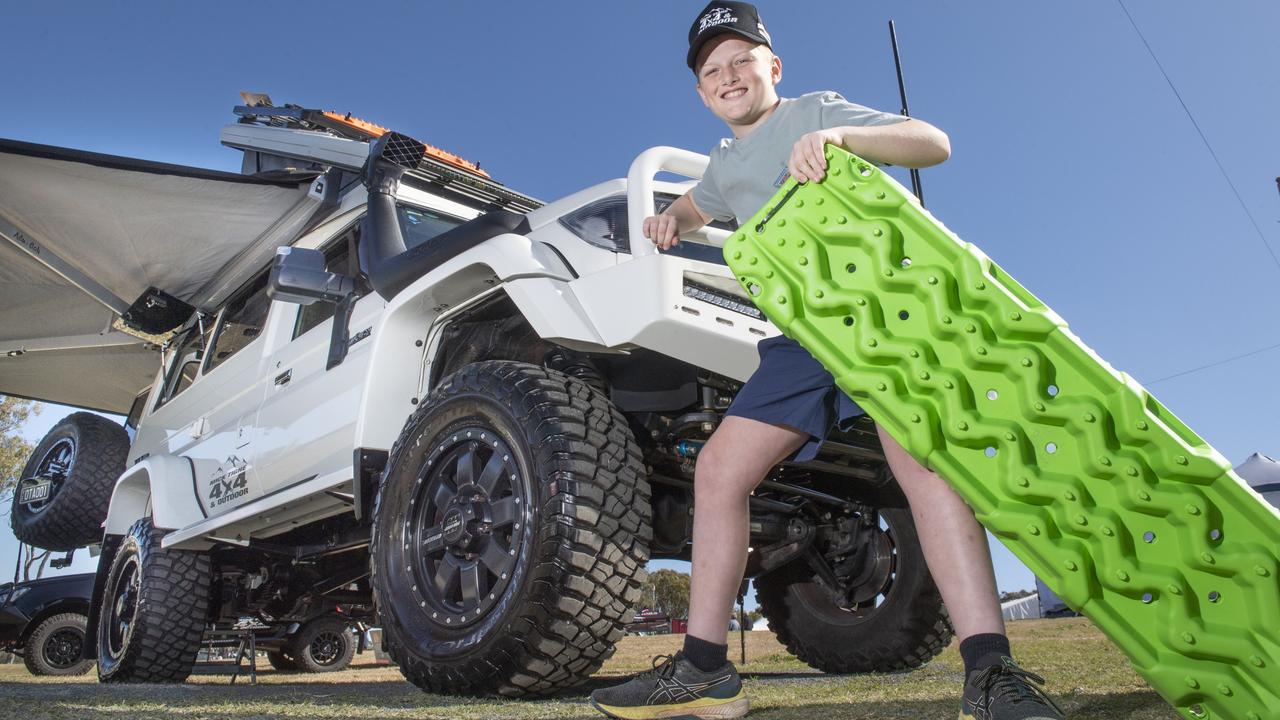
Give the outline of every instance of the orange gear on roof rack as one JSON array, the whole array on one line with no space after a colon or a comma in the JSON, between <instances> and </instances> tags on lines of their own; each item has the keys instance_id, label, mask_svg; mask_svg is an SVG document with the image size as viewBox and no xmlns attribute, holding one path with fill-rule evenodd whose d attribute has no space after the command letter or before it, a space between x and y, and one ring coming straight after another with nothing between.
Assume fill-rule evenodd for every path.
<instances>
[{"instance_id":1,"label":"orange gear on roof rack","mask_svg":"<svg viewBox=\"0 0 1280 720\"><path fill-rule=\"evenodd\" d=\"M350 113L344 115L331 111L321 111L322 115L330 120L344 125L375 138L379 137L389 131L389 129L379 125L353 117Z\"/></svg>"},{"instance_id":2,"label":"orange gear on roof rack","mask_svg":"<svg viewBox=\"0 0 1280 720\"><path fill-rule=\"evenodd\" d=\"M345 115L329 111L322 111L322 115L330 121L341 124L368 136L372 139L379 137L386 133L389 129L354 117L349 113ZM427 156L439 161L481 176L487 179L491 179L490 175L476 164L449 152L426 143L423 143Z\"/></svg>"}]
</instances>

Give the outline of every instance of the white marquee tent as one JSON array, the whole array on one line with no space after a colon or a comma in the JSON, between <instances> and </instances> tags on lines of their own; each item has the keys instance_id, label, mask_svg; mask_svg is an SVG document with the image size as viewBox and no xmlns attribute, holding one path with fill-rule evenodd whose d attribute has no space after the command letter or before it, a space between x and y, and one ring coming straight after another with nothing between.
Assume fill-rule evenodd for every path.
<instances>
[{"instance_id":1,"label":"white marquee tent","mask_svg":"<svg viewBox=\"0 0 1280 720\"><path fill-rule=\"evenodd\" d=\"M1236 473L1266 500L1280 509L1280 462L1260 453L1255 453L1234 469Z\"/></svg>"}]
</instances>

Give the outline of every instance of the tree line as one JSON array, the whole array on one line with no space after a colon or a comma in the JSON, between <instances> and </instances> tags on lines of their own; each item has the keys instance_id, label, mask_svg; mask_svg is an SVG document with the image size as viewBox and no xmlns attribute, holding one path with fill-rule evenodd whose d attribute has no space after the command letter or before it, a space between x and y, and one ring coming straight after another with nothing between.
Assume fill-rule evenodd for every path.
<instances>
[{"instance_id":1,"label":"tree line","mask_svg":"<svg viewBox=\"0 0 1280 720\"><path fill-rule=\"evenodd\" d=\"M661 569L650 573L642 592L637 612L644 609L656 610L673 619L684 619L688 617L690 601L690 583L691 579L690 574L669 569ZM748 628L763 616L758 608L747 612ZM737 618L737 612L735 607L733 618Z\"/></svg>"}]
</instances>

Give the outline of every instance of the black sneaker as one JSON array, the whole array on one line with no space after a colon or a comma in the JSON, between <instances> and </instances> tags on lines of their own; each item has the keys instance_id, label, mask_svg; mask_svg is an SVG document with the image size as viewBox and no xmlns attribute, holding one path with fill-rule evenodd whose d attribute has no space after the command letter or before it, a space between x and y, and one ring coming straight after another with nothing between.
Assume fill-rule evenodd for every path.
<instances>
[{"instance_id":1,"label":"black sneaker","mask_svg":"<svg viewBox=\"0 0 1280 720\"><path fill-rule=\"evenodd\" d=\"M593 691L590 696L591 704L609 717L627 720L646 720L656 718L689 718L706 719L739 718L746 715L749 705L738 674L732 663L728 662L711 672L702 672L678 651L674 656L660 656L653 659L653 669L617 686Z\"/></svg>"},{"instance_id":2,"label":"black sneaker","mask_svg":"<svg viewBox=\"0 0 1280 720\"><path fill-rule=\"evenodd\" d=\"M1003 657L1003 664L989 667L971 672L966 680L962 707L959 716L960 720L1066 720L1065 712L1037 685L1044 685L1044 679L1017 666L1011 658Z\"/></svg>"}]
</instances>

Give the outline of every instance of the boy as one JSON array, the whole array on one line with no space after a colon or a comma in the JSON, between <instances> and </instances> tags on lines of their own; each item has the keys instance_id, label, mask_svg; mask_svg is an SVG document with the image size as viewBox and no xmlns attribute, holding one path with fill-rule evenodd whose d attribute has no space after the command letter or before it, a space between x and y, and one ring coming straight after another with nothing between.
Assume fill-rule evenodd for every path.
<instances>
[{"instance_id":1,"label":"boy","mask_svg":"<svg viewBox=\"0 0 1280 720\"><path fill-rule=\"evenodd\" d=\"M737 671L727 659L727 619L744 571L748 541L748 496L777 462L812 459L833 422L843 423L862 413L811 355L792 340L779 336L760 342L761 365L736 397L725 418L699 454L696 469L691 608L683 651L628 683L592 693L593 706L610 716L636 719L663 717L731 718L744 716L749 708ZM679 234L700 228L713 218L746 221L772 196L789 174L801 182L821 182L825 175L824 145L831 142L872 161L922 168L949 158L948 136L927 123L847 103L836 93L817 93L781 100L774 89L781 77L781 64L755 8L747 3L713 0L699 15L689 33L688 65L695 73L699 98L735 135L713 151L702 182L659 215L645 220L644 235L663 250L679 242ZM1014 666L1004 629L985 533L966 504L940 477L925 469L881 429L880 435L887 461L909 501L926 558L954 625L966 671L962 720L1064 720L1065 714L1029 680L1044 681Z\"/></svg>"}]
</instances>

